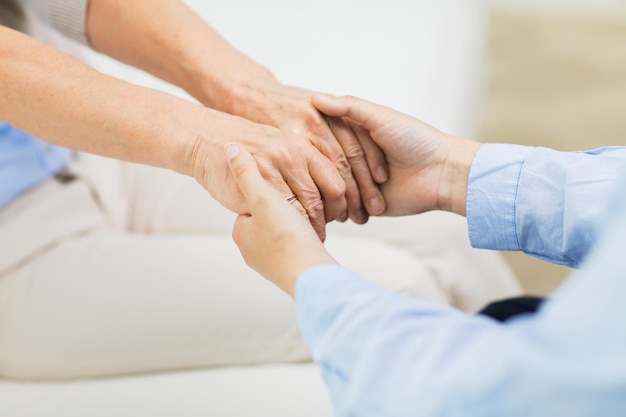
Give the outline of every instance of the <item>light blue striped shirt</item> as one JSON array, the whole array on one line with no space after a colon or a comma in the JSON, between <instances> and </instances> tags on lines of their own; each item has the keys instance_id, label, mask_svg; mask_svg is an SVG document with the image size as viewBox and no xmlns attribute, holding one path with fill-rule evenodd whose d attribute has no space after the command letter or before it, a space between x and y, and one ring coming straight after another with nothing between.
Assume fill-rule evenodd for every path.
<instances>
[{"instance_id":1,"label":"light blue striped shirt","mask_svg":"<svg viewBox=\"0 0 626 417\"><path fill-rule=\"evenodd\" d=\"M21 194L49 178L61 170L66 164L71 152L70 150L48 144L25 133L4 122L0 121L0 209Z\"/></svg>"},{"instance_id":2,"label":"light blue striped shirt","mask_svg":"<svg viewBox=\"0 0 626 417\"><path fill-rule=\"evenodd\" d=\"M506 145L483 145L471 169L467 204L468 222L472 244L483 248L520 250L553 262L582 267L545 303L540 312L500 323L486 317L462 313L452 308L393 294L367 281L338 265L314 267L300 276L296 288L296 310L301 331L321 369L338 417L444 416L607 417L626 415L626 202L626 184L623 180L626 163L626 148L604 148L585 153L563 153L545 149Z\"/></svg>"}]
</instances>

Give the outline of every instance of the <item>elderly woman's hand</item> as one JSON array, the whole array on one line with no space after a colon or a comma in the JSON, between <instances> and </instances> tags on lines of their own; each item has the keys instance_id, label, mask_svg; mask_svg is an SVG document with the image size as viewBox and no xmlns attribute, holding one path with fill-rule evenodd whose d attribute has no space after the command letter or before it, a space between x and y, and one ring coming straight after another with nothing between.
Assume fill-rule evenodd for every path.
<instances>
[{"instance_id":1,"label":"elderly woman's hand","mask_svg":"<svg viewBox=\"0 0 626 417\"><path fill-rule=\"evenodd\" d=\"M346 190L344 203L338 220L344 221L350 218L354 223L362 224L367 221L369 214L380 215L385 209L385 203L378 185L387 181L387 165L382 151L374 146L366 154L351 127L342 118L325 118L311 103L312 91L282 84L269 74L263 76L248 77L247 82L239 82L237 86L223 92L218 103L213 104L220 110L243 117L256 122L276 127L286 133L304 137L333 163L345 183Z\"/></svg>"},{"instance_id":2,"label":"elderly woman's hand","mask_svg":"<svg viewBox=\"0 0 626 417\"><path fill-rule=\"evenodd\" d=\"M297 277L308 268L323 264L336 263L334 259L327 253L321 241L307 220L283 195L264 180L252 155L242 146L233 143L226 146L225 151L234 179L248 204L249 214L240 215L236 220L233 231L233 237L241 252L246 263L293 297Z\"/></svg>"},{"instance_id":3,"label":"elderly woman's hand","mask_svg":"<svg viewBox=\"0 0 626 417\"><path fill-rule=\"evenodd\" d=\"M235 182L223 156L223 149L226 143L237 142L245 146L256 159L262 176L284 197L294 194L297 198L295 205L302 213L307 215L320 238L325 240L325 224L337 218L342 211L345 191L345 184L332 162L321 153L304 137L293 134L288 134L274 127L255 123L245 119L198 106L194 114L188 112L179 116L185 122L185 130L189 136L184 159L187 173L194 176L210 193L221 204L239 214L249 213L249 209Z\"/></svg>"}]
</instances>

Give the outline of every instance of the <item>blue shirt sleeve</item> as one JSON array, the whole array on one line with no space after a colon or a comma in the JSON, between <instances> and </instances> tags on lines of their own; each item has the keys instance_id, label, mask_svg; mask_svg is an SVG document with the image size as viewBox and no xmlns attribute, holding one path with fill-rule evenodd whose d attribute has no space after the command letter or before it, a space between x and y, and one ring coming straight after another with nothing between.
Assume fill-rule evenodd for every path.
<instances>
[{"instance_id":1,"label":"blue shirt sleeve","mask_svg":"<svg viewBox=\"0 0 626 417\"><path fill-rule=\"evenodd\" d=\"M623 300L626 290L626 183L613 189L607 184L626 175L615 164L623 159L623 148L608 148L578 155L560 153L554 165L549 164L543 150L528 148L495 149L497 145L485 147L482 152L505 151L506 157L493 164L484 159L485 165L473 173L485 176L475 181L488 180L488 173L503 171L505 179L496 196L483 184L476 191L482 199L498 201L484 203L495 211L487 214L486 229L474 229L488 245L511 245L512 249L534 247L545 241L539 256L578 263L581 256L589 259L536 313L500 323L483 316L470 315L448 307L392 293L365 280L341 266L327 265L309 269L299 277L296 287L296 312L302 334L320 367L338 417L374 417L443 416L450 417L525 416L611 417L626 415L626 305ZM555 194L562 197L562 207L543 207L535 218L527 206L520 207L521 183L538 184L541 198L521 197L539 205L550 192L551 179L564 177L567 192ZM534 236L527 223L536 222L535 228L562 210L568 211L571 203L578 214L561 213L564 218L555 229L557 237ZM596 172L588 174L589 184L575 171L593 167L613 175L607 183ZM572 236L579 236L585 243L573 252L570 248ZM589 190L585 199L570 195L575 189ZM596 227L598 213L603 210L605 224L602 229ZM560 174L537 175L541 165ZM565 250L549 246L559 241L566 241ZM587 231L570 222L577 220L585 222ZM600 208L589 209L580 207L595 204ZM584 162L570 166L571 159ZM492 240L487 237L488 231L496 235ZM499 216L497 207L502 207L504 215ZM554 188L564 183L552 183Z\"/></svg>"},{"instance_id":2,"label":"blue shirt sleeve","mask_svg":"<svg viewBox=\"0 0 626 417\"><path fill-rule=\"evenodd\" d=\"M590 259L591 263L571 277L567 284L548 301L539 313L500 323L486 317L466 314L446 306L434 304L392 293L366 281L343 267L330 265L313 268L300 275L296 288L296 311L302 334L320 367L338 417L493 416L535 416L602 417L623 416L626 412L626 329L624 295L626 291L626 256L626 202L621 207L621 218L611 224L611 235Z\"/></svg>"},{"instance_id":3,"label":"blue shirt sleeve","mask_svg":"<svg viewBox=\"0 0 626 417\"><path fill-rule=\"evenodd\" d=\"M467 217L470 241L474 247L501 250L519 250L544 260L578 268L596 242L596 227L626 164L626 147L607 147L585 152L559 152L551 149L526 147L517 145L485 144L480 149L470 170L467 201Z\"/></svg>"}]
</instances>

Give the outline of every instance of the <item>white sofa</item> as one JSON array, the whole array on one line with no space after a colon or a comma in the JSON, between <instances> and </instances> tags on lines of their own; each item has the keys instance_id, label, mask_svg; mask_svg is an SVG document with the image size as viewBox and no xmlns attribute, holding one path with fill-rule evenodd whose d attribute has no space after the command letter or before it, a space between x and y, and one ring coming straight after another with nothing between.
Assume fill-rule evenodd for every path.
<instances>
[{"instance_id":1,"label":"white sofa","mask_svg":"<svg viewBox=\"0 0 626 417\"><path fill-rule=\"evenodd\" d=\"M358 0L301 2L282 0L255 1L251 0L188 0L190 4L239 49L268 66L283 82L337 94L347 93L364 97L414 115L444 130L464 136L473 136L485 76L486 5L483 1L433 0L389 0L385 2ZM0 417L187 416L323 417L332 415L331 407L317 369L314 364L292 364L185 371L80 381L35 383L0 381ZM144 74L90 53L86 58L98 68L134 82L180 94L181 92ZM85 51L60 39L58 35L39 27L39 35L67 50L81 54Z\"/></svg>"}]
</instances>

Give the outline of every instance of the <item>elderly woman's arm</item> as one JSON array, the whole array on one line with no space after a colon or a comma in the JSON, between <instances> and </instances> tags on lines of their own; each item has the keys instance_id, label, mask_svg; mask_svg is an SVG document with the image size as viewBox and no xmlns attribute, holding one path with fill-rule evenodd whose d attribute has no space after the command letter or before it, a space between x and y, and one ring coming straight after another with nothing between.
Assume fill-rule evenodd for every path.
<instances>
[{"instance_id":1,"label":"elderly woman's arm","mask_svg":"<svg viewBox=\"0 0 626 417\"><path fill-rule=\"evenodd\" d=\"M225 142L235 140L245 143L255 154L266 178L286 196L293 192L302 193L311 188L320 189L327 206L338 213L344 189L342 180L332 163L305 139L285 133L273 127L259 124L156 91L136 86L99 73L83 63L12 29L0 26L0 118L33 135L58 145L125 160L169 168L195 177L219 202L239 213L245 212L247 208L230 176L222 151ZM324 216L323 212L315 224L317 233L324 234Z\"/></svg>"},{"instance_id":2,"label":"elderly woman's arm","mask_svg":"<svg viewBox=\"0 0 626 417\"><path fill-rule=\"evenodd\" d=\"M364 152L351 128L340 119L327 120L310 105L310 92L304 89L283 85L267 69L236 50L182 2L175 0L126 1L121 0L29 0L43 19L77 40L90 43L95 49L117 59L147 71L182 88L207 106L257 122L274 126L288 133L295 133L306 138L334 163L345 184L346 192L338 212L331 206L322 213L320 201L328 198L313 187L297 194L314 223L320 223L324 213L327 221L350 218L357 223L367 222L368 214L380 214L386 205L376 185L387 180L386 163L381 151L377 147Z\"/></svg>"},{"instance_id":3,"label":"elderly woman's arm","mask_svg":"<svg viewBox=\"0 0 626 417\"><path fill-rule=\"evenodd\" d=\"M376 147L364 152L351 128L342 119L325 119L310 103L311 92L304 89L283 85L266 68L247 57L234 48L180 0L29 0L30 4L44 20L75 39L90 44L97 50L121 61L147 71L158 77L181 87L202 103L212 108L276 127L288 133L305 137L333 162L343 180L346 191L337 210L322 186L320 194L316 187L308 187L296 193L314 224L331 221L338 217L344 221L348 216L357 223L364 223L370 214L382 214L385 204L377 185L387 180L387 166L381 151ZM328 206L323 213L321 200Z\"/></svg>"},{"instance_id":4,"label":"elderly woman's arm","mask_svg":"<svg viewBox=\"0 0 626 417\"><path fill-rule=\"evenodd\" d=\"M271 125L289 133L295 133L305 137L333 162L344 180L347 192L341 212L342 219L349 213L354 221L361 223L367 221L367 213L380 214L384 209L384 202L376 184L386 180L386 163L381 151L375 148L365 154L351 129L341 119L327 120L310 104L311 93L307 90L283 85L265 68L234 48L180 0L89 0L87 33L93 47L101 52L146 71L183 88L202 103L210 107L260 123ZM298 198L307 207L314 206L320 197L314 188ZM310 217L316 219L319 214L308 209Z\"/></svg>"}]
</instances>

